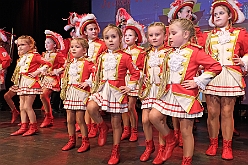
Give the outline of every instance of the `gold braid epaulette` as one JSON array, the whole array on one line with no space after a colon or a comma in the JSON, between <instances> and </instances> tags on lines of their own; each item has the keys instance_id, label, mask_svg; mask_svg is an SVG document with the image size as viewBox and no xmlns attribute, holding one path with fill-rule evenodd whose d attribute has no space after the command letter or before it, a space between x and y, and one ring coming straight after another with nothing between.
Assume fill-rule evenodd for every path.
<instances>
[{"instance_id":1,"label":"gold braid epaulette","mask_svg":"<svg viewBox=\"0 0 248 165\"><path fill-rule=\"evenodd\" d=\"M11 78L11 81L15 84L13 85L18 85L19 81L19 78L20 66L18 66L18 64L20 60L20 57L17 61L17 63L13 74Z\"/></svg>"},{"instance_id":2,"label":"gold braid epaulette","mask_svg":"<svg viewBox=\"0 0 248 165\"><path fill-rule=\"evenodd\" d=\"M99 88L100 78L102 77L101 72L102 74L101 70L102 60L102 56L103 55L99 56L98 61L98 65L97 66L99 67L95 68L98 70L95 72L94 79L93 88L92 86L91 90L92 95L93 93L97 92L98 88Z\"/></svg>"},{"instance_id":3,"label":"gold braid epaulette","mask_svg":"<svg viewBox=\"0 0 248 165\"><path fill-rule=\"evenodd\" d=\"M163 61L162 76L160 82L161 82L158 90L157 99L160 99L165 93L166 95L166 88L170 74L170 70L169 72L167 64L168 62L169 57L168 59L169 54L173 51L172 47L171 49L169 49L164 53L166 53L165 57Z\"/></svg>"},{"instance_id":4,"label":"gold braid epaulette","mask_svg":"<svg viewBox=\"0 0 248 165\"><path fill-rule=\"evenodd\" d=\"M144 78L146 77L142 76L139 82L139 86L138 95L140 99L141 100L142 100L147 97L149 93L151 88L151 84L150 81L148 81L144 82ZM142 73L144 74L146 69L146 65L148 57L146 55L144 62L144 67ZM145 83L146 88L143 90L143 84Z\"/></svg>"},{"instance_id":5,"label":"gold braid epaulette","mask_svg":"<svg viewBox=\"0 0 248 165\"><path fill-rule=\"evenodd\" d=\"M208 35L205 46L205 51L208 55L209 54L211 53L209 52L211 39L212 31L211 31Z\"/></svg>"},{"instance_id":6,"label":"gold braid epaulette","mask_svg":"<svg viewBox=\"0 0 248 165\"><path fill-rule=\"evenodd\" d=\"M68 62L65 69L63 79L62 77L62 82L60 96L61 99L64 100L66 99L66 92L68 87L69 77L68 78L69 74L68 74L71 62Z\"/></svg>"}]
</instances>

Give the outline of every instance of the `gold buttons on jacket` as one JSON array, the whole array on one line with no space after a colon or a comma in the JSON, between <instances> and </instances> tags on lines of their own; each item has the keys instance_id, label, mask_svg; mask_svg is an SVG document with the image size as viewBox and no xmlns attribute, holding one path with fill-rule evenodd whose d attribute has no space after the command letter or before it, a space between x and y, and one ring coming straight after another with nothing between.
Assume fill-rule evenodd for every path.
<instances>
[{"instance_id":1,"label":"gold buttons on jacket","mask_svg":"<svg viewBox=\"0 0 248 165\"><path fill-rule=\"evenodd\" d=\"M79 78L77 78L76 81L79 81Z\"/></svg>"},{"instance_id":2,"label":"gold buttons on jacket","mask_svg":"<svg viewBox=\"0 0 248 165\"><path fill-rule=\"evenodd\" d=\"M229 57L226 59L230 61L232 59Z\"/></svg>"},{"instance_id":3,"label":"gold buttons on jacket","mask_svg":"<svg viewBox=\"0 0 248 165\"><path fill-rule=\"evenodd\" d=\"M182 75L183 73L184 72L179 72L179 75Z\"/></svg>"}]
</instances>

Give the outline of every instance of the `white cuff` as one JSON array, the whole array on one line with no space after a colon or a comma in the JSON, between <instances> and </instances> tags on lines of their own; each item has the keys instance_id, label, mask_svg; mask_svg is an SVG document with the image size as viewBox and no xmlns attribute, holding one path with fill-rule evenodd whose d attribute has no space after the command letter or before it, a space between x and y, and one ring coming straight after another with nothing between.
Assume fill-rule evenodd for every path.
<instances>
[{"instance_id":1,"label":"white cuff","mask_svg":"<svg viewBox=\"0 0 248 165\"><path fill-rule=\"evenodd\" d=\"M90 86L91 89L92 85L92 80L88 79L84 81Z\"/></svg>"},{"instance_id":2,"label":"white cuff","mask_svg":"<svg viewBox=\"0 0 248 165\"><path fill-rule=\"evenodd\" d=\"M46 65L43 66L37 69L37 71L42 72L40 73L44 73L50 68Z\"/></svg>"},{"instance_id":3,"label":"white cuff","mask_svg":"<svg viewBox=\"0 0 248 165\"><path fill-rule=\"evenodd\" d=\"M205 90L205 86L206 87L204 83L200 81L201 80L197 77L193 77L193 78L195 82L198 86L200 89Z\"/></svg>"},{"instance_id":4,"label":"white cuff","mask_svg":"<svg viewBox=\"0 0 248 165\"><path fill-rule=\"evenodd\" d=\"M134 91L136 88L136 84L132 85L131 86L130 84L126 86L132 90L130 91Z\"/></svg>"},{"instance_id":5,"label":"white cuff","mask_svg":"<svg viewBox=\"0 0 248 165\"><path fill-rule=\"evenodd\" d=\"M241 60L244 64L244 66L241 66L242 71L244 72L248 71L248 67L247 64L243 58L240 58Z\"/></svg>"}]
</instances>

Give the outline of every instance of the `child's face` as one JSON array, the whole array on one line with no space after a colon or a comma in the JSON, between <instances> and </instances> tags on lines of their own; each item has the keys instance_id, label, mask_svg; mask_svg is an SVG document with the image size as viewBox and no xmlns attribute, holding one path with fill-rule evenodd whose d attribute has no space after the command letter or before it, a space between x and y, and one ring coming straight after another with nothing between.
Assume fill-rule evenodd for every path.
<instances>
[{"instance_id":1,"label":"child's face","mask_svg":"<svg viewBox=\"0 0 248 165\"><path fill-rule=\"evenodd\" d=\"M45 43L45 49L48 51L50 51L54 49L55 47L56 49L56 44L54 42L51 38L46 38Z\"/></svg>"},{"instance_id":2,"label":"child's face","mask_svg":"<svg viewBox=\"0 0 248 165\"><path fill-rule=\"evenodd\" d=\"M19 39L17 40L18 54L21 55L22 55L26 53L32 49L32 45L31 45L27 43L27 39Z\"/></svg>"},{"instance_id":3,"label":"child's face","mask_svg":"<svg viewBox=\"0 0 248 165\"><path fill-rule=\"evenodd\" d=\"M188 36L186 36L185 32L181 27L179 22L176 22L170 25L169 26L169 41L171 46L174 47L179 47L183 45L188 42Z\"/></svg>"},{"instance_id":4,"label":"child's face","mask_svg":"<svg viewBox=\"0 0 248 165\"><path fill-rule=\"evenodd\" d=\"M214 22L215 26L220 28L227 27L229 23L229 19L231 19L231 16L229 16L227 11L221 6L217 6L214 10Z\"/></svg>"},{"instance_id":5,"label":"child's face","mask_svg":"<svg viewBox=\"0 0 248 165\"><path fill-rule=\"evenodd\" d=\"M87 37L89 40L93 40L97 38L99 33L99 31L98 26L94 23L90 23L92 24L88 24L85 29L84 33Z\"/></svg>"},{"instance_id":6,"label":"child's face","mask_svg":"<svg viewBox=\"0 0 248 165\"><path fill-rule=\"evenodd\" d=\"M81 47L83 46L76 41L77 40L73 40L71 41L70 52L72 53L73 57L78 58L82 57L83 56L87 53L87 49L83 47Z\"/></svg>"},{"instance_id":7,"label":"child's face","mask_svg":"<svg viewBox=\"0 0 248 165\"><path fill-rule=\"evenodd\" d=\"M135 31L131 29L127 29L124 36L124 40L127 45L130 46L134 45L138 38L136 35Z\"/></svg>"},{"instance_id":8,"label":"child's face","mask_svg":"<svg viewBox=\"0 0 248 165\"><path fill-rule=\"evenodd\" d=\"M121 39L119 35L115 29L111 29L109 30L106 32L105 32L104 36L104 40L106 45L109 50L114 50L112 51L119 49L120 47L120 45Z\"/></svg>"},{"instance_id":9,"label":"child's face","mask_svg":"<svg viewBox=\"0 0 248 165\"><path fill-rule=\"evenodd\" d=\"M188 6L184 6L186 7L182 7L184 8L180 11L182 12L178 12L178 18L185 18L191 20L192 18L192 8Z\"/></svg>"},{"instance_id":10,"label":"child's face","mask_svg":"<svg viewBox=\"0 0 248 165\"><path fill-rule=\"evenodd\" d=\"M158 47L162 45L165 39L165 34L162 27L158 26L152 26L148 28L148 40L151 45L155 47Z\"/></svg>"}]
</instances>

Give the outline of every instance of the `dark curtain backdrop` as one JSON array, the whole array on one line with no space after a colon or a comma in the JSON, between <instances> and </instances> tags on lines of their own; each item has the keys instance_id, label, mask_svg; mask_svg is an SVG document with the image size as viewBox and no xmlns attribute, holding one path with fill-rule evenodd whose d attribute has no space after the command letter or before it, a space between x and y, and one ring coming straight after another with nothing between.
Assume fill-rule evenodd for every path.
<instances>
[{"instance_id":1,"label":"dark curtain backdrop","mask_svg":"<svg viewBox=\"0 0 248 165\"><path fill-rule=\"evenodd\" d=\"M11 32L12 28L13 28L16 38L22 35L29 35L33 37L36 42L39 54L45 51L44 45L45 37L44 31L47 29L54 31L61 34L65 38L70 37L69 32L64 31L64 27L67 23L67 21L61 19L64 18L68 18L70 12L77 12L78 14L89 13L91 12L91 0L0 0L0 28L5 28L6 31ZM8 68L8 72L6 80L6 85L7 89L13 84L10 80L14 70L16 64L17 54L17 48L15 44L14 51L14 56L13 61L10 67Z\"/></svg>"}]
</instances>

